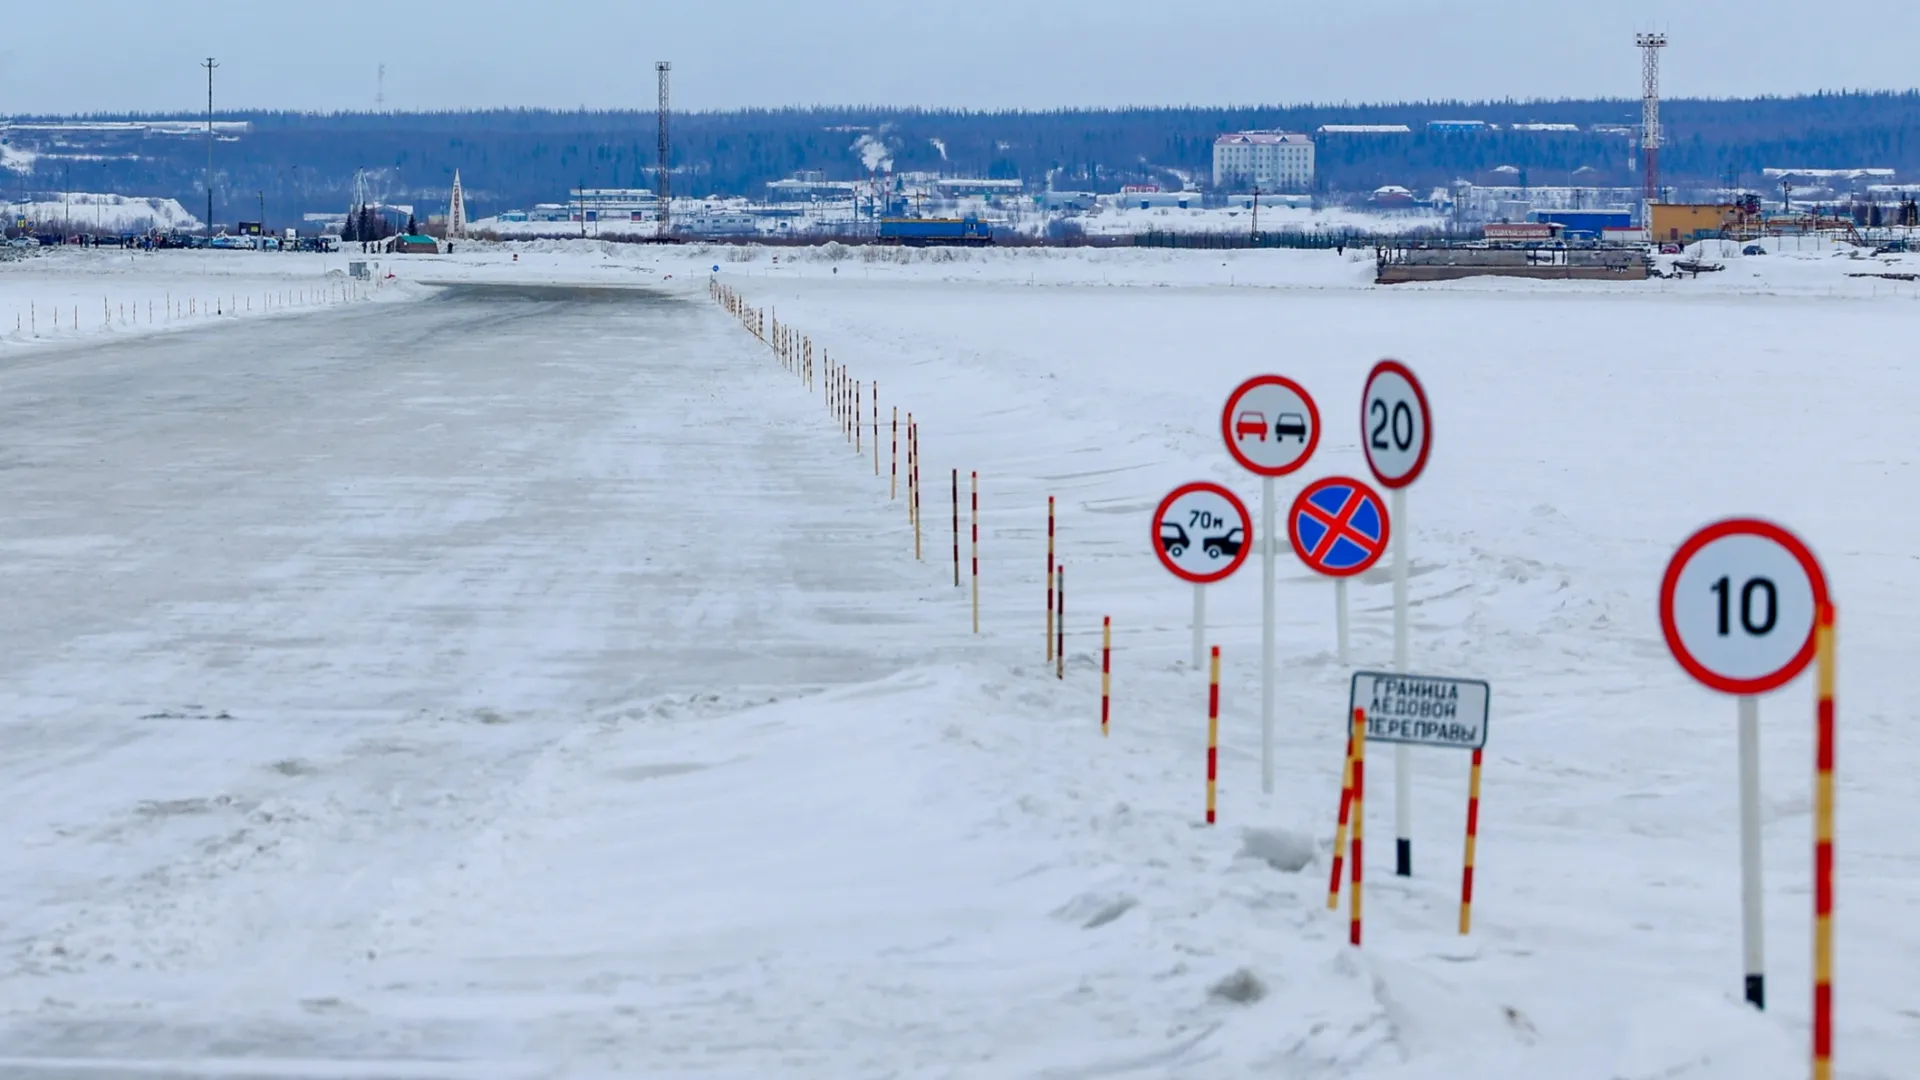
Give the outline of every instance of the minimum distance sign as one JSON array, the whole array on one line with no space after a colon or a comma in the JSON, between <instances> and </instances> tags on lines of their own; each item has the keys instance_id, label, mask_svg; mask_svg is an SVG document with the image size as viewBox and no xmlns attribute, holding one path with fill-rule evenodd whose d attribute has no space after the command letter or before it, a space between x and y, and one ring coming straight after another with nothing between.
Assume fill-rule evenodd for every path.
<instances>
[{"instance_id":1,"label":"minimum distance sign","mask_svg":"<svg viewBox=\"0 0 1920 1080\"><path fill-rule=\"evenodd\" d=\"M1731 519L1709 525L1688 538L1675 553L1663 577L1660 596L1661 623L1668 646L1684 670L1710 688L1734 695L1756 695L1778 688L1796 677L1814 657L1817 613L1829 601L1827 584L1817 559L1803 542L1782 527L1757 519Z\"/></svg>"},{"instance_id":2,"label":"minimum distance sign","mask_svg":"<svg viewBox=\"0 0 1920 1080\"><path fill-rule=\"evenodd\" d=\"M1244 467L1259 475L1273 477L1288 475L1304 466L1314 453L1320 438L1320 419L1314 400L1300 384L1279 375L1259 375L1243 383L1229 396L1222 415L1222 431L1229 453Z\"/></svg>"},{"instance_id":3,"label":"minimum distance sign","mask_svg":"<svg viewBox=\"0 0 1920 1080\"><path fill-rule=\"evenodd\" d=\"M1206 584L1226 579L1244 563L1252 551L1253 529L1247 507L1232 491L1213 483L1197 482L1178 487L1161 501L1154 515L1154 550L1169 572L1194 584Z\"/></svg>"},{"instance_id":4,"label":"minimum distance sign","mask_svg":"<svg viewBox=\"0 0 1920 1080\"><path fill-rule=\"evenodd\" d=\"M1374 365L1363 392L1362 418L1362 445L1370 468L1379 482L1390 489L1411 485L1425 469L1431 447L1431 414L1423 389L1411 370L1396 360L1386 359Z\"/></svg>"},{"instance_id":5,"label":"minimum distance sign","mask_svg":"<svg viewBox=\"0 0 1920 1080\"><path fill-rule=\"evenodd\" d=\"M1350 577L1361 573L1373 566L1387 550L1391 527L1388 511L1380 495L1361 481L1343 477L1327 477L1308 486L1296 498L1288 513L1288 534L1296 553L1309 568L1330 577Z\"/></svg>"}]
</instances>

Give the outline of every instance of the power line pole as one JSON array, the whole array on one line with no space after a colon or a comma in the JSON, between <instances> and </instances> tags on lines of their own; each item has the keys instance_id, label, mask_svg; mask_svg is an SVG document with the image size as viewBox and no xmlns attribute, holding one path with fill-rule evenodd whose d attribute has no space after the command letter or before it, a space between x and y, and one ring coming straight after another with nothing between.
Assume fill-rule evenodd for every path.
<instances>
[{"instance_id":1,"label":"power line pole","mask_svg":"<svg viewBox=\"0 0 1920 1080\"><path fill-rule=\"evenodd\" d=\"M213 222L213 172L214 126L213 116L214 102L214 71L219 65L214 57L209 57L201 66L207 70L208 78L207 137L206 201L207 211L205 230L208 236L212 236Z\"/></svg>"},{"instance_id":2,"label":"power line pole","mask_svg":"<svg viewBox=\"0 0 1920 1080\"><path fill-rule=\"evenodd\" d=\"M670 93L669 83L671 62L659 61L656 65L658 85L658 125L656 191L657 201L656 221L658 238L665 238L671 234L670 138L669 125Z\"/></svg>"}]
</instances>

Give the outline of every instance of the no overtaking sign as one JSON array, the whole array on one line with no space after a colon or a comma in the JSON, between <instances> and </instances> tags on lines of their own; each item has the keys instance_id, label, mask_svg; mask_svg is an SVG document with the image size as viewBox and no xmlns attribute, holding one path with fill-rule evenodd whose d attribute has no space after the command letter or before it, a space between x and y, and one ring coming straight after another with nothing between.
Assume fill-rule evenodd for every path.
<instances>
[{"instance_id":1,"label":"no overtaking sign","mask_svg":"<svg viewBox=\"0 0 1920 1080\"><path fill-rule=\"evenodd\" d=\"M1350 710L1365 710L1367 740L1464 750L1483 749L1487 738L1490 686L1484 681L1444 677L1356 671L1351 682Z\"/></svg>"}]
</instances>

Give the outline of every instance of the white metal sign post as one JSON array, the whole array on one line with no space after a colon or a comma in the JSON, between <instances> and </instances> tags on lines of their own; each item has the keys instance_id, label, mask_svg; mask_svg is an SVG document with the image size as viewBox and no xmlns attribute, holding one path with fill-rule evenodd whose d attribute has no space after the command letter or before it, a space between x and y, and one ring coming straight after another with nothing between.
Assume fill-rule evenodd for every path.
<instances>
[{"instance_id":1,"label":"white metal sign post","mask_svg":"<svg viewBox=\"0 0 1920 1080\"><path fill-rule=\"evenodd\" d=\"M1409 535L1405 491L1424 471L1431 449L1431 416L1424 390L1412 372L1400 362L1386 358L1374 366L1364 389L1361 416L1363 449L1375 478L1390 491L1390 516L1393 523L1394 670L1405 673L1409 663L1408 623ZM1411 876L1411 755L1404 743L1395 746L1396 874Z\"/></svg>"},{"instance_id":2,"label":"white metal sign post","mask_svg":"<svg viewBox=\"0 0 1920 1080\"><path fill-rule=\"evenodd\" d=\"M1246 506L1234 493L1216 484L1196 481L1175 489L1160 502L1154 514L1154 552L1172 574L1195 585L1194 625L1193 629L1196 666L1204 650L1204 586L1224 579L1237 571L1250 555L1255 535Z\"/></svg>"},{"instance_id":3,"label":"white metal sign post","mask_svg":"<svg viewBox=\"0 0 1920 1080\"><path fill-rule=\"evenodd\" d=\"M1222 432L1229 452L1242 466L1262 477L1261 553L1262 557L1262 786L1265 793L1273 792L1275 684L1275 592L1277 535L1273 480L1302 468L1313 455L1321 435L1318 408L1302 385L1279 375L1261 375L1245 381L1229 396L1222 415Z\"/></svg>"},{"instance_id":4,"label":"white metal sign post","mask_svg":"<svg viewBox=\"0 0 1920 1080\"><path fill-rule=\"evenodd\" d=\"M1742 925L1746 999L1758 1009L1765 1003L1759 776L1758 695L1780 687L1798 675L1815 656L1818 613L1830 603L1822 567L1803 542L1776 524L1753 519L1732 519L1710 525L1687 539L1669 562L1661 585L1660 614L1665 639L1676 660L1692 677L1711 688L1737 697L1742 873Z\"/></svg>"}]
</instances>

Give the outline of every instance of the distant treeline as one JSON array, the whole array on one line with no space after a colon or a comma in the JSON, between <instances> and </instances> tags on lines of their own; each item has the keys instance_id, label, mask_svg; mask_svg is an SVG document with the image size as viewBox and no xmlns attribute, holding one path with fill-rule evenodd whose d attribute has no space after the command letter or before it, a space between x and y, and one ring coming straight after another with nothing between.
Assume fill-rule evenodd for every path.
<instances>
[{"instance_id":1,"label":"distant treeline","mask_svg":"<svg viewBox=\"0 0 1920 1080\"><path fill-rule=\"evenodd\" d=\"M1420 192L1461 179L1493 183L1630 185L1630 139L1588 130L1594 124L1636 125L1639 102L1607 99L1274 107L978 112L856 107L675 114L672 188L679 195L764 194L766 183L800 170L820 170L830 179L864 178L869 161L886 160L895 169L1026 180L1031 188L1112 191L1124 184L1210 180L1212 141L1220 133L1254 127L1313 132L1323 124L1409 124L1410 135L1331 135L1318 139L1319 190L1356 192L1396 183ZM428 113L221 113L219 118L251 121L252 134L216 146L216 218L254 218L263 195L272 225L301 211L346 209L356 171L370 170L374 196L441 213L455 169L461 170L472 216L565 199L568 188L653 186L656 118L651 111L490 110ZM1667 102L1663 179L1682 188L1735 182L1762 187L1762 168L1887 167L1920 178L1920 91ZM171 196L203 213L205 146L199 138L157 136L110 149L134 156L97 161L42 157L27 174L0 174L0 181L23 191L73 189ZM1494 133L1428 133L1428 120L1479 119L1504 128ZM1508 124L1577 123L1579 132L1511 131ZM72 140L62 154L90 153ZM143 119L137 116L90 116L98 120Z\"/></svg>"}]
</instances>

